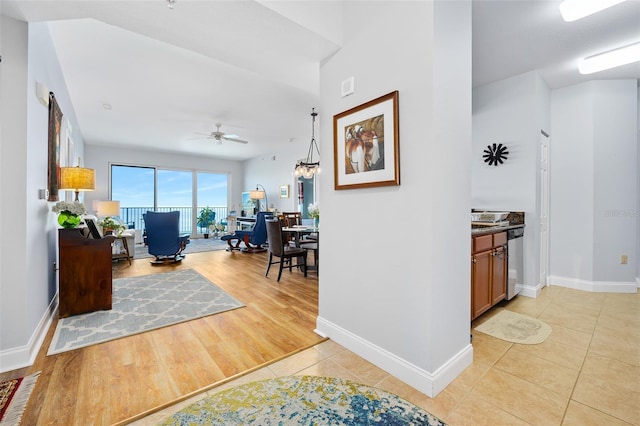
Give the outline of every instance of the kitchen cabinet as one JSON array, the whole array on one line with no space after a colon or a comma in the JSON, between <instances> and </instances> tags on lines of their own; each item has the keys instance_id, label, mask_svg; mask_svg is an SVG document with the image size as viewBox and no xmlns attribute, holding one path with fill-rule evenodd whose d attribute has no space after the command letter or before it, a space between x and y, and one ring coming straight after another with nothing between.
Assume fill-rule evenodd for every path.
<instances>
[{"instance_id":1,"label":"kitchen cabinet","mask_svg":"<svg viewBox=\"0 0 640 426\"><path fill-rule=\"evenodd\" d=\"M476 236L472 238L471 275L471 320L475 319L506 297L507 273L507 235L505 231L496 233Z\"/></svg>"},{"instance_id":2,"label":"kitchen cabinet","mask_svg":"<svg viewBox=\"0 0 640 426\"><path fill-rule=\"evenodd\" d=\"M107 237L100 239L92 239L82 236L80 229L59 229L59 318L100 310L110 310L112 306L112 249L113 237Z\"/></svg>"}]
</instances>

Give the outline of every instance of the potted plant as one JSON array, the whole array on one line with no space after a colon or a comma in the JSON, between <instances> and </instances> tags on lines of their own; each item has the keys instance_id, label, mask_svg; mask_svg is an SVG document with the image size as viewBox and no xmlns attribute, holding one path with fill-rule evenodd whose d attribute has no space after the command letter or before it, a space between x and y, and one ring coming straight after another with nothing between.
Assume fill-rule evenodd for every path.
<instances>
[{"instance_id":1,"label":"potted plant","mask_svg":"<svg viewBox=\"0 0 640 426\"><path fill-rule=\"evenodd\" d=\"M209 238L209 228L211 224L215 222L215 211L208 206L207 206L201 210L197 219L197 225L205 229L204 238Z\"/></svg>"},{"instance_id":2,"label":"potted plant","mask_svg":"<svg viewBox=\"0 0 640 426\"><path fill-rule=\"evenodd\" d=\"M112 234L118 236L120 236L125 228L125 226L115 220L111 217L106 217L97 223L103 228L103 235L108 235Z\"/></svg>"}]
</instances>

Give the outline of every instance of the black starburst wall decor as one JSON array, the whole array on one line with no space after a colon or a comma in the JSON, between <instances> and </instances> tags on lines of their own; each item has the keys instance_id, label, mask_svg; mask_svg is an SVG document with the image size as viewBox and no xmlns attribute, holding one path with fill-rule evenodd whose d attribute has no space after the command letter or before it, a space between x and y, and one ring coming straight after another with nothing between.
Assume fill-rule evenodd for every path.
<instances>
[{"instance_id":1,"label":"black starburst wall decor","mask_svg":"<svg viewBox=\"0 0 640 426\"><path fill-rule=\"evenodd\" d=\"M492 145L488 145L483 154L484 162L490 166L492 165L497 166L505 161L506 161L508 153L507 147L500 143L499 144L493 143Z\"/></svg>"}]
</instances>

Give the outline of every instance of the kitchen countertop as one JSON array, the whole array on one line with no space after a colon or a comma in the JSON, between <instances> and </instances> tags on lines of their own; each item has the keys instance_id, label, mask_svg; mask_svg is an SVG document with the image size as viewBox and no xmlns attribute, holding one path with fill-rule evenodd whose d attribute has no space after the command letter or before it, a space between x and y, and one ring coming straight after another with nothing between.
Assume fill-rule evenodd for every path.
<instances>
[{"instance_id":1,"label":"kitchen countertop","mask_svg":"<svg viewBox=\"0 0 640 426\"><path fill-rule=\"evenodd\" d=\"M471 235L474 236L490 234L507 231L507 230L525 227L525 224L511 224L513 225L491 226L484 226L476 228L471 228Z\"/></svg>"}]
</instances>

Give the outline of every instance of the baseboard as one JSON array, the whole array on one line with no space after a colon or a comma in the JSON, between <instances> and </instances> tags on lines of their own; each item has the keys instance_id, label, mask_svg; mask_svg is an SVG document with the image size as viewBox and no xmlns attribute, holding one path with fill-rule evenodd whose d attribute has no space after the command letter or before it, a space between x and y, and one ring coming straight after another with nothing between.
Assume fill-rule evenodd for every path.
<instances>
[{"instance_id":1,"label":"baseboard","mask_svg":"<svg viewBox=\"0 0 640 426\"><path fill-rule=\"evenodd\" d=\"M427 371L362 338L335 324L319 316L315 332L323 337L327 337L401 380L429 397L433 398L458 376L473 362L473 349L470 344L466 346L433 373Z\"/></svg>"},{"instance_id":2,"label":"baseboard","mask_svg":"<svg viewBox=\"0 0 640 426\"><path fill-rule=\"evenodd\" d=\"M6 350L0 352L0 373L15 370L33 365L48 331L53 321L57 306L58 297L55 295L31 336L27 345Z\"/></svg>"},{"instance_id":3,"label":"baseboard","mask_svg":"<svg viewBox=\"0 0 640 426\"><path fill-rule=\"evenodd\" d=\"M573 278L550 276L548 280L550 285L592 292L626 293L637 293L638 285L634 282L618 282L596 281L591 281Z\"/></svg>"},{"instance_id":4,"label":"baseboard","mask_svg":"<svg viewBox=\"0 0 640 426\"><path fill-rule=\"evenodd\" d=\"M519 295L526 296L524 297L536 298L540 295L542 290L544 286L541 283L536 286L525 285L523 284L520 291Z\"/></svg>"}]
</instances>

